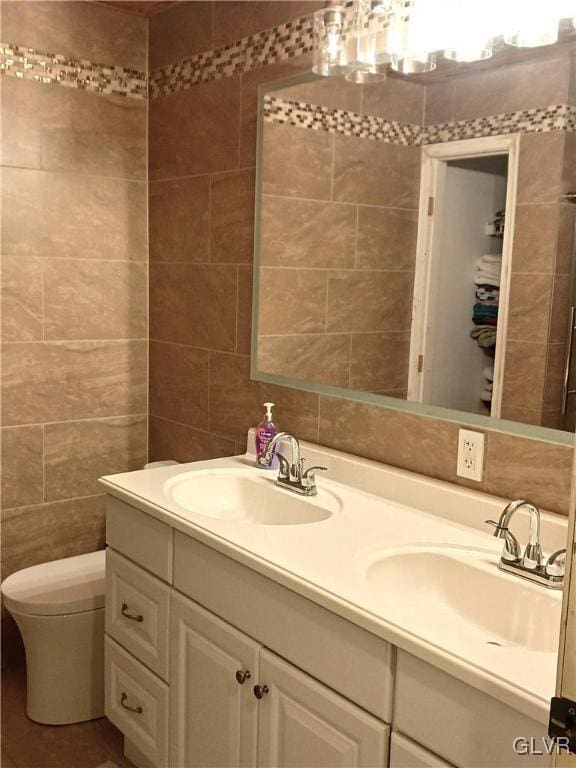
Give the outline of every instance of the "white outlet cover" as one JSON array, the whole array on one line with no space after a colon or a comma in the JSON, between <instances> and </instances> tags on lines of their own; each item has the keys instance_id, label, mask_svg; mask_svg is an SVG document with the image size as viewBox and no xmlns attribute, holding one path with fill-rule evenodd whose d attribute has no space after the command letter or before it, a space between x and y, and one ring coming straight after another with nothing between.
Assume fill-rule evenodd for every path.
<instances>
[{"instance_id":1,"label":"white outlet cover","mask_svg":"<svg viewBox=\"0 0 576 768\"><path fill-rule=\"evenodd\" d=\"M479 482L482 480L484 455L485 437L484 433L477 432L469 430L459 429L457 471L458 476Z\"/></svg>"}]
</instances>

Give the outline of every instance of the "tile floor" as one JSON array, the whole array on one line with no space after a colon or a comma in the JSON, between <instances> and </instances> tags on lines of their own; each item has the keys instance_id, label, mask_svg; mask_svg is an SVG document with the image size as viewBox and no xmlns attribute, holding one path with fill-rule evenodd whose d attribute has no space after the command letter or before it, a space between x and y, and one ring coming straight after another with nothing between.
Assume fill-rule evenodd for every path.
<instances>
[{"instance_id":1,"label":"tile floor","mask_svg":"<svg viewBox=\"0 0 576 768\"><path fill-rule=\"evenodd\" d=\"M70 726L47 726L34 723L25 716L25 671L24 667L2 669L1 768L134 768L122 755L122 734L105 718Z\"/></svg>"}]
</instances>

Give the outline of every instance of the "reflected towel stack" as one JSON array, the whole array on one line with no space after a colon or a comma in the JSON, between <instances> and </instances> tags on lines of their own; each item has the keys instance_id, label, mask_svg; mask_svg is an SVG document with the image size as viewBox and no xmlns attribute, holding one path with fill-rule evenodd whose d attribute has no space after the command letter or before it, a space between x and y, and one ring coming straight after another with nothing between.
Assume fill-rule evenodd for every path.
<instances>
[{"instance_id":1,"label":"reflected towel stack","mask_svg":"<svg viewBox=\"0 0 576 768\"><path fill-rule=\"evenodd\" d=\"M486 254L477 260L473 279L476 286L475 295L476 303L474 304L472 321L476 326L471 333L471 337L476 340L480 347L488 349L496 344L496 330L498 315L499 292L502 257L496 254Z\"/></svg>"},{"instance_id":2,"label":"reflected towel stack","mask_svg":"<svg viewBox=\"0 0 576 768\"><path fill-rule=\"evenodd\" d=\"M500 284L500 278L502 259L501 255L493 254L486 254L476 261L476 270L474 276L474 281L477 286L489 286L493 288L499 288Z\"/></svg>"}]
</instances>

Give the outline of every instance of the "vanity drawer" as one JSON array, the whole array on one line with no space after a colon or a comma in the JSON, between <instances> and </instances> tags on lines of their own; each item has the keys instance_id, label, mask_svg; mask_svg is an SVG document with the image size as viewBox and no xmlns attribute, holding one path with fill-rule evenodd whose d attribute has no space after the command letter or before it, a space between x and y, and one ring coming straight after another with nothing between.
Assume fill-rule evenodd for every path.
<instances>
[{"instance_id":1,"label":"vanity drawer","mask_svg":"<svg viewBox=\"0 0 576 768\"><path fill-rule=\"evenodd\" d=\"M515 766L547 766L551 764L550 757L543 755L519 755L514 752L513 742L518 736L527 739L534 737L538 746L547 732L546 726L531 719L495 699L405 652L398 651L394 719L394 728L459 768L511 768Z\"/></svg>"},{"instance_id":2,"label":"vanity drawer","mask_svg":"<svg viewBox=\"0 0 576 768\"><path fill-rule=\"evenodd\" d=\"M159 521L142 511L108 495L107 500L106 529L106 540L107 544L144 567L149 571L168 583L172 582L173 531L171 527Z\"/></svg>"},{"instance_id":3,"label":"vanity drawer","mask_svg":"<svg viewBox=\"0 0 576 768\"><path fill-rule=\"evenodd\" d=\"M386 722L391 722L392 707L394 647L309 600L202 544L176 532L174 546L174 587L307 673Z\"/></svg>"},{"instance_id":4,"label":"vanity drawer","mask_svg":"<svg viewBox=\"0 0 576 768\"><path fill-rule=\"evenodd\" d=\"M406 737L394 732L391 736L390 747L390 768L452 768L451 765Z\"/></svg>"},{"instance_id":5,"label":"vanity drawer","mask_svg":"<svg viewBox=\"0 0 576 768\"><path fill-rule=\"evenodd\" d=\"M109 548L106 554L106 632L164 680L168 680L168 625L170 588L160 581Z\"/></svg>"},{"instance_id":6,"label":"vanity drawer","mask_svg":"<svg viewBox=\"0 0 576 768\"><path fill-rule=\"evenodd\" d=\"M152 765L163 768L167 765L168 745L168 713L169 687L132 657L110 638L105 638L106 716L114 723L130 742L138 745L138 749Z\"/></svg>"}]
</instances>

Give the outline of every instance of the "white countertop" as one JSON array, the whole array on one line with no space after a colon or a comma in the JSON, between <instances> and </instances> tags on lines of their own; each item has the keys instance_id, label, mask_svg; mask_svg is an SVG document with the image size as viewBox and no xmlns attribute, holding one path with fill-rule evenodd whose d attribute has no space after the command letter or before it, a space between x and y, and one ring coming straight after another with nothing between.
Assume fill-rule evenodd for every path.
<instances>
[{"instance_id":1,"label":"white countertop","mask_svg":"<svg viewBox=\"0 0 576 768\"><path fill-rule=\"evenodd\" d=\"M503 543L491 536L483 520L497 517L506 501L305 443L302 454L315 463L329 466L329 472L318 477L319 496L311 502L320 504L329 495L339 501L340 510L325 521L302 525L253 525L209 517L184 510L166 492L166 485L191 473L211 469L245 471L254 468L254 457L250 455L133 472L104 477L101 481L107 492L278 582L408 652L440 668L542 723L547 723L550 697L554 695L557 653L529 650L520 645L490 646L484 627L454 623L450 605L437 610L416 628L402 594L383 594L369 585L364 577L366 565L383 551L414 544L432 547L445 545L475 550L483 568L496 569ZM566 518L542 513L542 543L548 553L566 545ZM533 590L536 604L545 590L546 598L561 602L561 594L502 573L501 578L519 581L522 589ZM519 513L513 529L525 541L527 517ZM257 470L276 494L290 493L273 487L276 472ZM470 594L471 611L482 595Z\"/></svg>"}]
</instances>

